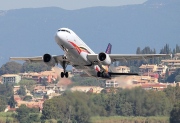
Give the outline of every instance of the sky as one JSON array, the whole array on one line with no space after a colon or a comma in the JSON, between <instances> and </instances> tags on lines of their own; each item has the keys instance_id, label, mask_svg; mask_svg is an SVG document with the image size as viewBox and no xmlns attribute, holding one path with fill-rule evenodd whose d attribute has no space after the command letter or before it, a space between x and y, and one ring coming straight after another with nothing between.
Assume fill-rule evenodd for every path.
<instances>
[{"instance_id":1,"label":"sky","mask_svg":"<svg viewBox=\"0 0 180 123\"><path fill-rule=\"evenodd\" d=\"M0 0L0 10L9 10L13 9L28 8L33 8L50 7L58 7L69 10L73 10L78 9L90 7L101 6L119 6L133 4L141 4L148 0Z\"/></svg>"}]
</instances>

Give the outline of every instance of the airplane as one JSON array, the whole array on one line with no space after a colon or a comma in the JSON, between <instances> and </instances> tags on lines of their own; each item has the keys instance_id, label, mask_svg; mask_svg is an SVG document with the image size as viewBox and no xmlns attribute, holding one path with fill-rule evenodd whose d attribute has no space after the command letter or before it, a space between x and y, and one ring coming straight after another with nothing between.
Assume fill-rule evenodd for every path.
<instances>
[{"instance_id":1,"label":"airplane","mask_svg":"<svg viewBox=\"0 0 180 123\"><path fill-rule=\"evenodd\" d=\"M53 67L57 64L61 65L63 69L63 72L61 72L61 78L65 77L68 78L68 73L66 70L67 65L72 65L74 68L83 70L86 74L87 76L91 76L101 78L110 79L115 76L126 75L139 75L136 73L119 73L112 71L114 70L109 70L111 64L116 61L121 61L136 60L143 59L145 60L149 58L162 57L170 56L166 54L111 54L111 51L112 45L109 43L107 48L105 52L101 52L97 54L86 45L71 29L65 28L59 28L55 35L55 41L64 52L64 54L62 55L51 55L47 53L42 56L30 57L10 57L10 60L20 60L34 62L43 62L49 66Z\"/></svg>"}]
</instances>

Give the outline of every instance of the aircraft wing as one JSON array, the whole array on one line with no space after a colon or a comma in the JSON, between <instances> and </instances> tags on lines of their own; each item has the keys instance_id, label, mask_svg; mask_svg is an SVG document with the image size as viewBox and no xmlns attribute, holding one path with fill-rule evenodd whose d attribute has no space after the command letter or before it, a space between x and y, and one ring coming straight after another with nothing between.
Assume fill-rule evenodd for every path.
<instances>
[{"instance_id":1,"label":"aircraft wing","mask_svg":"<svg viewBox=\"0 0 180 123\"><path fill-rule=\"evenodd\" d=\"M37 56L33 57L10 57L10 60L17 60L24 61L37 62L43 62L43 56ZM64 59L63 60L64 55L53 55L52 57L55 59L56 63L61 63L64 61L70 62L68 61Z\"/></svg>"},{"instance_id":2,"label":"aircraft wing","mask_svg":"<svg viewBox=\"0 0 180 123\"><path fill-rule=\"evenodd\" d=\"M44 61L43 60L42 56L38 56L34 57L10 57L10 60L14 60L23 61L38 62Z\"/></svg>"},{"instance_id":3,"label":"aircraft wing","mask_svg":"<svg viewBox=\"0 0 180 123\"><path fill-rule=\"evenodd\" d=\"M124 54L108 54L112 62L117 61L121 61L136 60L144 60L153 58L158 57L170 57L170 55L168 54L126 54L128 55ZM98 58L97 60L98 54L88 54L87 58L91 61L94 62L98 62Z\"/></svg>"}]
</instances>

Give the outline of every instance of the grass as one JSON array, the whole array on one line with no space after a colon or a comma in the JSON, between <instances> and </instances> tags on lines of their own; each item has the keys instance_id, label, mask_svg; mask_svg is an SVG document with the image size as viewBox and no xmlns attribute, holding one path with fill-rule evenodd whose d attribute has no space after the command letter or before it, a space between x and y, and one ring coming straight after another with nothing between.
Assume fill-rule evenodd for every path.
<instances>
[{"instance_id":1,"label":"grass","mask_svg":"<svg viewBox=\"0 0 180 123\"><path fill-rule=\"evenodd\" d=\"M91 123L169 123L169 117L165 116L160 116L144 117L137 117L129 116L131 117L117 116L103 117L95 116L97 117L92 117L91 119Z\"/></svg>"}]
</instances>

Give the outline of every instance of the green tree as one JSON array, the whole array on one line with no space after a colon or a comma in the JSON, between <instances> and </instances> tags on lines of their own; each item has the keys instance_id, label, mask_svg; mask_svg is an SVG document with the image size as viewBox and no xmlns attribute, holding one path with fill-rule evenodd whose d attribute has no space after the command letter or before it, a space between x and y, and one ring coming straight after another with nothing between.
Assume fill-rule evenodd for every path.
<instances>
[{"instance_id":1,"label":"green tree","mask_svg":"<svg viewBox=\"0 0 180 123\"><path fill-rule=\"evenodd\" d=\"M48 85L47 78L40 78L40 82L42 86L47 86Z\"/></svg>"},{"instance_id":2,"label":"green tree","mask_svg":"<svg viewBox=\"0 0 180 123\"><path fill-rule=\"evenodd\" d=\"M180 74L175 77L175 82L180 82Z\"/></svg>"},{"instance_id":3,"label":"green tree","mask_svg":"<svg viewBox=\"0 0 180 123\"><path fill-rule=\"evenodd\" d=\"M17 114L17 118L20 123L28 123L29 121L29 116L30 110L25 106L27 105L22 105L16 110Z\"/></svg>"},{"instance_id":4,"label":"green tree","mask_svg":"<svg viewBox=\"0 0 180 123\"><path fill-rule=\"evenodd\" d=\"M39 122L40 120L40 118L38 114L38 109L33 108L29 108L25 106L27 105L22 105L16 110L17 113L17 117L16 117L20 123L30 123Z\"/></svg>"},{"instance_id":5,"label":"green tree","mask_svg":"<svg viewBox=\"0 0 180 123\"><path fill-rule=\"evenodd\" d=\"M164 78L166 81L169 76L169 69L167 67L165 74L165 78Z\"/></svg>"},{"instance_id":6,"label":"green tree","mask_svg":"<svg viewBox=\"0 0 180 123\"><path fill-rule=\"evenodd\" d=\"M172 53L170 48L168 44L167 44L160 50L160 54L171 54Z\"/></svg>"},{"instance_id":7,"label":"green tree","mask_svg":"<svg viewBox=\"0 0 180 123\"><path fill-rule=\"evenodd\" d=\"M50 119L57 119L61 117L62 117L62 109L65 108L65 102L62 100L58 98L60 97L56 97L49 100L46 100L43 105L42 115L41 119L43 120Z\"/></svg>"},{"instance_id":8,"label":"green tree","mask_svg":"<svg viewBox=\"0 0 180 123\"><path fill-rule=\"evenodd\" d=\"M60 119L64 122L75 122L86 123L88 122L91 115L91 111L87 103L88 101L89 103L89 97L87 94L79 92L73 92L75 93L69 92L65 92L62 96L58 97L56 97L52 99L45 101L44 105L43 106L42 116L41 119Z\"/></svg>"},{"instance_id":9,"label":"green tree","mask_svg":"<svg viewBox=\"0 0 180 123\"><path fill-rule=\"evenodd\" d=\"M108 96L108 97L106 101L106 108L105 106L107 113L108 116L112 116L116 114L116 97L117 99L116 94L113 93L115 92L111 92Z\"/></svg>"},{"instance_id":10,"label":"green tree","mask_svg":"<svg viewBox=\"0 0 180 123\"><path fill-rule=\"evenodd\" d=\"M180 114L179 116L180 112L180 103L176 104L175 104L170 114L170 123L180 123Z\"/></svg>"},{"instance_id":11,"label":"green tree","mask_svg":"<svg viewBox=\"0 0 180 123\"><path fill-rule=\"evenodd\" d=\"M26 94L26 90L24 86L20 86L20 88L17 92L19 96L20 95L25 96Z\"/></svg>"},{"instance_id":12,"label":"green tree","mask_svg":"<svg viewBox=\"0 0 180 123\"><path fill-rule=\"evenodd\" d=\"M6 104L6 97L5 96L1 96L0 94L0 112L4 111L6 107L7 102Z\"/></svg>"},{"instance_id":13,"label":"green tree","mask_svg":"<svg viewBox=\"0 0 180 123\"><path fill-rule=\"evenodd\" d=\"M12 97L13 95L13 89L12 84L5 83L7 84L0 84L0 111L4 111L5 108L8 103L9 105L9 101L14 98ZM13 105L15 104L11 103L13 107Z\"/></svg>"},{"instance_id":14,"label":"green tree","mask_svg":"<svg viewBox=\"0 0 180 123\"><path fill-rule=\"evenodd\" d=\"M39 72L44 71L51 70L51 67L50 67L44 63L42 62L36 62L38 63L30 62L26 62L24 63L23 63L21 71L24 72L29 72L27 71L35 72Z\"/></svg>"},{"instance_id":15,"label":"green tree","mask_svg":"<svg viewBox=\"0 0 180 123\"><path fill-rule=\"evenodd\" d=\"M177 102L179 102L180 100L180 88L179 83L177 83L175 89L175 94Z\"/></svg>"},{"instance_id":16,"label":"green tree","mask_svg":"<svg viewBox=\"0 0 180 123\"><path fill-rule=\"evenodd\" d=\"M101 94L91 94L91 98L92 102L90 101L89 100L89 105L91 108L91 112L93 116L98 115L103 116L107 116L106 105L107 107L106 102L107 98L108 100L108 96L106 92L105 93L105 89L104 88L101 92Z\"/></svg>"},{"instance_id":17,"label":"green tree","mask_svg":"<svg viewBox=\"0 0 180 123\"><path fill-rule=\"evenodd\" d=\"M31 113L30 115L29 113L29 117L28 120L29 118L29 123L41 122L40 121L40 119L39 114L35 113Z\"/></svg>"},{"instance_id":18,"label":"green tree","mask_svg":"<svg viewBox=\"0 0 180 123\"><path fill-rule=\"evenodd\" d=\"M35 86L37 82L33 80L29 79L22 79L18 84L21 86L26 86L27 89L31 92L33 92Z\"/></svg>"},{"instance_id":19,"label":"green tree","mask_svg":"<svg viewBox=\"0 0 180 123\"><path fill-rule=\"evenodd\" d=\"M177 43L176 46L176 52L174 53L180 53L180 45L179 47Z\"/></svg>"},{"instance_id":20,"label":"green tree","mask_svg":"<svg viewBox=\"0 0 180 123\"><path fill-rule=\"evenodd\" d=\"M10 98L13 94L13 85L8 83L4 84L0 84L0 95L3 95Z\"/></svg>"},{"instance_id":21,"label":"green tree","mask_svg":"<svg viewBox=\"0 0 180 123\"><path fill-rule=\"evenodd\" d=\"M33 98L30 96L26 96L22 99L25 101L29 101Z\"/></svg>"},{"instance_id":22,"label":"green tree","mask_svg":"<svg viewBox=\"0 0 180 123\"><path fill-rule=\"evenodd\" d=\"M178 80L179 77L176 78L176 76L180 75L180 68L177 68L179 69L175 69L177 70L169 76L168 77L166 80L168 82L172 82L170 83L175 82L175 77L178 81L179 79Z\"/></svg>"},{"instance_id":23,"label":"green tree","mask_svg":"<svg viewBox=\"0 0 180 123\"><path fill-rule=\"evenodd\" d=\"M170 74L166 80L166 82L172 83L176 81L175 80L176 75L177 74L173 73L171 75Z\"/></svg>"},{"instance_id":24,"label":"green tree","mask_svg":"<svg viewBox=\"0 0 180 123\"><path fill-rule=\"evenodd\" d=\"M165 116L169 114L172 107L171 106L169 99L167 98L165 93L163 92L152 91L148 91L147 96L145 100L145 103L144 103L146 111L146 115L144 116Z\"/></svg>"},{"instance_id":25,"label":"green tree","mask_svg":"<svg viewBox=\"0 0 180 123\"><path fill-rule=\"evenodd\" d=\"M120 113L124 116L132 116L133 114L133 110L132 103L126 102L125 103L121 105L121 112Z\"/></svg>"},{"instance_id":26,"label":"green tree","mask_svg":"<svg viewBox=\"0 0 180 123\"><path fill-rule=\"evenodd\" d=\"M32 113L30 114L29 115L29 123L31 123L40 122L41 121L38 113Z\"/></svg>"},{"instance_id":27,"label":"green tree","mask_svg":"<svg viewBox=\"0 0 180 123\"><path fill-rule=\"evenodd\" d=\"M165 93L167 98L171 101L171 106L173 106L175 104L176 100L176 89L175 91L176 88L171 86L167 86L166 90L165 88L164 91Z\"/></svg>"},{"instance_id":28,"label":"green tree","mask_svg":"<svg viewBox=\"0 0 180 123\"><path fill-rule=\"evenodd\" d=\"M15 108L15 106L17 103L14 99L14 95L12 95L8 102L8 106L9 104L11 108Z\"/></svg>"},{"instance_id":29,"label":"green tree","mask_svg":"<svg viewBox=\"0 0 180 123\"><path fill-rule=\"evenodd\" d=\"M141 50L139 46L136 51L136 54L141 54Z\"/></svg>"},{"instance_id":30,"label":"green tree","mask_svg":"<svg viewBox=\"0 0 180 123\"><path fill-rule=\"evenodd\" d=\"M49 96L48 95L44 95L43 98L45 99L49 99Z\"/></svg>"},{"instance_id":31,"label":"green tree","mask_svg":"<svg viewBox=\"0 0 180 123\"><path fill-rule=\"evenodd\" d=\"M2 65L2 67L0 69L0 75L7 74L13 74L20 73L22 66L22 65L16 62L12 61L10 62L5 63L7 64Z\"/></svg>"},{"instance_id":32,"label":"green tree","mask_svg":"<svg viewBox=\"0 0 180 123\"><path fill-rule=\"evenodd\" d=\"M101 87L105 85L105 84L103 80L97 80L96 78L86 77L82 77L78 75L74 76L70 79L73 81L72 85L69 86L79 86L77 85L86 86L84 85L89 86L101 86Z\"/></svg>"}]
</instances>

